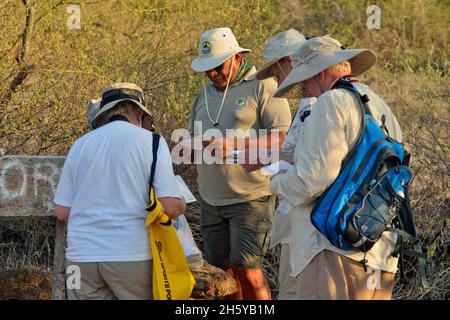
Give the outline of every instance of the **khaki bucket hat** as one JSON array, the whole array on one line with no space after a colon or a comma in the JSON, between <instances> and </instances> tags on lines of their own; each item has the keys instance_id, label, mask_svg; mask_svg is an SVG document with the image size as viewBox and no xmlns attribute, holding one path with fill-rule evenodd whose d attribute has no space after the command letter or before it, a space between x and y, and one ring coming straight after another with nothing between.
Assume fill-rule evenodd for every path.
<instances>
[{"instance_id":1,"label":"khaki bucket hat","mask_svg":"<svg viewBox=\"0 0 450 320\"><path fill-rule=\"evenodd\" d=\"M94 105L91 108L94 110L98 107L98 111L96 112L94 117L92 121L92 127L96 129L96 120L98 120L101 115L115 107L119 103L123 101L129 101L133 103L138 107L144 112L142 127L149 130L153 131L153 119L150 113L144 104L143 92L141 88L135 84L131 83L113 83L102 90L102 97L99 106L95 105L96 100L90 102Z\"/></svg>"},{"instance_id":2,"label":"khaki bucket hat","mask_svg":"<svg viewBox=\"0 0 450 320\"><path fill-rule=\"evenodd\" d=\"M302 43L298 50L292 55L292 70L278 88L274 95L276 97L288 98L295 99L304 98L298 84L301 82L311 78L332 66L340 63L344 61L350 61L353 76L359 76L373 66L376 61L376 56L374 52L368 49L342 49L342 45L339 41L328 36L323 36L309 39Z\"/></svg>"},{"instance_id":3,"label":"khaki bucket hat","mask_svg":"<svg viewBox=\"0 0 450 320\"><path fill-rule=\"evenodd\" d=\"M277 33L269 40L264 48L263 53L265 64L261 68L255 75L255 79L261 80L267 78L271 76L270 72L270 68L283 57L290 56L295 52L306 39L300 32L294 29L289 29L289 30Z\"/></svg>"},{"instance_id":4,"label":"khaki bucket hat","mask_svg":"<svg viewBox=\"0 0 450 320\"><path fill-rule=\"evenodd\" d=\"M250 52L251 50L240 47L233 33L230 28L222 27L224 28L217 28L206 31L201 35L198 48L199 56L193 60L191 65L193 70L196 72L206 72L222 64L236 53L243 52Z\"/></svg>"}]
</instances>

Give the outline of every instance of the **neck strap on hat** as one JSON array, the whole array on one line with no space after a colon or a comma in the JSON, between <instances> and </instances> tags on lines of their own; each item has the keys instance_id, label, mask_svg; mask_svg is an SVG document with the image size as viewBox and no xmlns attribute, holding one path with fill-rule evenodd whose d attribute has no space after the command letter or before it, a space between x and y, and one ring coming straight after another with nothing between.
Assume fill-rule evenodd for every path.
<instances>
[{"instance_id":1,"label":"neck strap on hat","mask_svg":"<svg viewBox=\"0 0 450 320\"><path fill-rule=\"evenodd\" d=\"M287 75L286 72L285 72L283 67L282 66L279 61L276 62L277 64L284 76L286 79Z\"/></svg>"},{"instance_id":2,"label":"neck strap on hat","mask_svg":"<svg viewBox=\"0 0 450 320\"><path fill-rule=\"evenodd\" d=\"M215 122L212 118L209 111L209 107L207 97L206 86L204 86L204 93L206 108L207 114L209 119L213 125L215 127L219 125L219 123L218 121L220 117L223 106L228 90L230 83L231 76L229 76L227 82L226 86L222 100L217 116L215 120ZM232 71L234 64L234 59L232 59L231 66L230 68L232 73Z\"/></svg>"}]
</instances>

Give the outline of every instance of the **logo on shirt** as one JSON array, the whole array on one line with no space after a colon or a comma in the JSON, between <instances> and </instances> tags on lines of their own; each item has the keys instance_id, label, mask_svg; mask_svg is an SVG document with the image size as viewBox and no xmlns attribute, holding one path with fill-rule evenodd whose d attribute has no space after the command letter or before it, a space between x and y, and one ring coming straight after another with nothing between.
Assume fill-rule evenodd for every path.
<instances>
[{"instance_id":1,"label":"logo on shirt","mask_svg":"<svg viewBox=\"0 0 450 320\"><path fill-rule=\"evenodd\" d=\"M202 48L201 50L203 54L209 54L211 51L211 44L207 41L206 41L202 43Z\"/></svg>"},{"instance_id":2,"label":"logo on shirt","mask_svg":"<svg viewBox=\"0 0 450 320\"><path fill-rule=\"evenodd\" d=\"M247 99L243 98L241 98L237 99L234 103L234 108L237 109L243 109L247 107L248 103Z\"/></svg>"}]
</instances>

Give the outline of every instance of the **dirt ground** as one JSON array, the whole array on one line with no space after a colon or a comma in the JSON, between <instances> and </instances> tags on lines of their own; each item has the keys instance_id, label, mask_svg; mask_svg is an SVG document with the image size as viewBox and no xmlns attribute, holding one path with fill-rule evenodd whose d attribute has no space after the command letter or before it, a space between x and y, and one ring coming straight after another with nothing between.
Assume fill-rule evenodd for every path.
<instances>
[{"instance_id":1,"label":"dirt ground","mask_svg":"<svg viewBox=\"0 0 450 320\"><path fill-rule=\"evenodd\" d=\"M0 300L50 300L52 296L52 280L51 273L40 270L32 269L26 269L22 270L17 270L0 272Z\"/></svg>"}]
</instances>

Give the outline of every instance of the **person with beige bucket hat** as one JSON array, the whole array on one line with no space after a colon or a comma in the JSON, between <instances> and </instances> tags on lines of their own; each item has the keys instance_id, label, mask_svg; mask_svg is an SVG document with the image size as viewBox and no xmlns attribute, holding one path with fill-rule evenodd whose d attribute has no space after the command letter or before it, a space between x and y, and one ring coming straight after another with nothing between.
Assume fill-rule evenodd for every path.
<instances>
[{"instance_id":1,"label":"person with beige bucket hat","mask_svg":"<svg viewBox=\"0 0 450 320\"><path fill-rule=\"evenodd\" d=\"M292 62L296 58L295 54L301 45L307 39L301 33L294 29L289 30L277 33L268 41L264 48L263 53L265 63L258 72L255 77L258 79L264 79L270 77L274 77L279 85L283 82L292 69ZM314 97L300 99L300 104L285 138L282 147L282 153L281 158L289 163L293 163L293 158L295 147L303 126L309 115L317 99ZM286 213L293 207L288 202L279 196L278 206L275 211L274 215L269 248L273 248L280 244L281 246L281 256L289 255L289 245L286 237L289 233L290 228L289 217ZM286 259L282 259L279 268L279 284L280 290L277 298L281 300L289 299L291 295L295 298L295 279L290 276L290 267Z\"/></svg>"},{"instance_id":2,"label":"person with beige bucket hat","mask_svg":"<svg viewBox=\"0 0 450 320\"><path fill-rule=\"evenodd\" d=\"M205 252L208 262L225 270L236 278L239 290L228 299L271 299L270 290L262 269L263 261L267 248L275 203L275 198L269 190L269 178L258 171L248 172L241 164L218 163L210 164L202 163L197 165L201 212L201 230L205 246ZM225 155L238 147L234 144L236 137L228 138L224 137L229 129L244 132L266 129L267 133L254 137L241 137L247 150L252 144L262 148L274 149L280 147L291 122L289 106L286 99L272 98L277 86L274 79L256 80L254 77L256 70L243 55L251 50L240 47L232 31L228 28L216 28L206 31L201 35L198 48L199 56L192 61L192 69L207 76L211 83L204 86L192 105L189 129L192 136L203 135L205 131L215 129L223 134L222 138L215 139L212 143Z\"/></svg>"},{"instance_id":3,"label":"person with beige bucket hat","mask_svg":"<svg viewBox=\"0 0 450 320\"><path fill-rule=\"evenodd\" d=\"M69 266L80 268L80 287L70 288L67 293L69 299L152 299L152 256L149 243L148 232L144 225L147 215L149 183L152 164L156 161L155 167L154 188L166 214L171 218L175 218L184 212L185 203L178 189L172 166L168 145L161 136L159 140L156 160L152 156L154 138L152 117L145 105L142 89L137 85L130 83L114 83L105 88L102 93L102 98L90 102L88 110L88 124L93 130L79 138L70 149L64 164L54 198L57 219L68 222L67 247L66 255Z\"/></svg>"},{"instance_id":4,"label":"person with beige bucket hat","mask_svg":"<svg viewBox=\"0 0 450 320\"><path fill-rule=\"evenodd\" d=\"M310 216L315 201L334 181L339 174L342 163L356 141L361 124L361 114L356 95L344 89L332 89L336 82L343 77L354 85L357 91L369 98L368 106L375 120L380 124L384 124L392 138L401 141L402 135L398 122L386 103L367 86L350 77L361 75L376 63L376 56L371 50L365 49L345 50L340 42L328 36L309 39L304 42L295 54L299 58L293 62L293 69L279 87L274 96L294 98L317 97L317 102L298 139L294 154L294 167L271 177L270 189L291 204L292 208L288 213L290 228L287 238L288 250L281 257L281 264L288 264L290 268L289 281L280 281L280 294L290 299L391 299L394 277L397 270L397 259L391 255L396 241L394 234L386 232L367 254L357 251L344 251L333 246L312 224ZM274 229L284 228L275 222Z\"/></svg>"},{"instance_id":5,"label":"person with beige bucket hat","mask_svg":"<svg viewBox=\"0 0 450 320\"><path fill-rule=\"evenodd\" d=\"M277 33L268 41L264 48L263 53L265 63L254 77L260 80L270 77L275 77L279 86L283 82L292 69L292 61L296 59L295 54L301 44L307 39L301 33L294 29L289 30ZM283 143L282 152L289 155L293 154L299 130L307 117L308 117L316 100L315 96L301 99L298 109L294 117L291 125Z\"/></svg>"}]
</instances>

